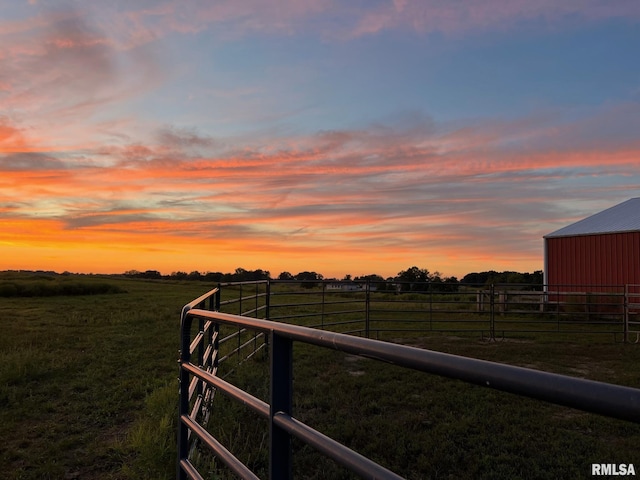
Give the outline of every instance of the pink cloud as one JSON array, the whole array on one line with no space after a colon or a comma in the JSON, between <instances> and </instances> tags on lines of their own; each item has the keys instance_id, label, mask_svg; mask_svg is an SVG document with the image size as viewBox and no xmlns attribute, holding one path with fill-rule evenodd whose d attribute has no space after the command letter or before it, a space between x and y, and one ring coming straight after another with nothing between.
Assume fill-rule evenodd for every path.
<instances>
[{"instance_id":1,"label":"pink cloud","mask_svg":"<svg viewBox=\"0 0 640 480\"><path fill-rule=\"evenodd\" d=\"M549 24L568 19L572 21L588 21L612 18L640 18L640 5L636 2L609 2L601 0L591 0L575 2L559 2L551 0L532 1L520 0L513 1L495 0L480 2L453 2L438 0L425 1L417 0L405 0L400 2L387 3L365 10L357 20L351 34L355 37L379 32L385 30L397 28L409 28L422 33L440 32L454 34L490 29L505 30L514 28L519 22L539 19L543 19Z\"/></svg>"},{"instance_id":2,"label":"pink cloud","mask_svg":"<svg viewBox=\"0 0 640 480\"><path fill-rule=\"evenodd\" d=\"M164 80L165 75L151 48L140 48L129 51L120 48L116 40L99 27L95 19L90 19L83 10L43 11L29 20L0 23L0 41L3 45L3 54L0 59L0 99L3 110L11 116L12 125L20 130L24 139L20 147L33 151L74 150L93 148L103 140L101 126L123 121L112 118L106 121L112 107L116 112L122 102L153 89ZM99 116L103 118L99 121L93 120Z\"/></svg>"}]
</instances>

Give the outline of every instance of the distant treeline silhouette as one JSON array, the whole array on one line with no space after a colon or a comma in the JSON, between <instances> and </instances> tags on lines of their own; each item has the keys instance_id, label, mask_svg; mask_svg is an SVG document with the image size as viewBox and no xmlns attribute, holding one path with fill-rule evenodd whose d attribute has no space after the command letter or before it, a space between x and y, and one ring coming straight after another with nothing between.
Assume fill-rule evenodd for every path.
<instances>
[{"instance_id":1,"label":"distant treeline silhouette","mask_svg":"<svg viewBox=\"0 0 640 480\"><path fill-rule=\"evenodd\" d=\"M436 271L432 273L427 269L413 266L405 270L400 271L396 276L385 278L376 274L352 277L346 274L342 279L332 278L326 278L321 274L314 271L305 271L295 274L285 271L273 278L268 270L249 270L242 268L237 268L233 273L211 272L202 273L198 271L193 271L189 273L180 271L165 275L155 270L140 271L134 270L126 271L124 275L130 277L150 279L169 279L191 281L200 281L224 283L269 280L279 280L303 282L309 287L321 281L336 282L352 282L356 283L368 281L376 285L377 290L388 290L417 291L429 289L436 289L440 291L457 291L460 285L475 286L481 286L493 284L524 284L543 285L543 272L523 273L512 271L497 272L493 270L489 271L469 273L460 280L453 276L447 277Z\"/></svg>"}]
</instances>

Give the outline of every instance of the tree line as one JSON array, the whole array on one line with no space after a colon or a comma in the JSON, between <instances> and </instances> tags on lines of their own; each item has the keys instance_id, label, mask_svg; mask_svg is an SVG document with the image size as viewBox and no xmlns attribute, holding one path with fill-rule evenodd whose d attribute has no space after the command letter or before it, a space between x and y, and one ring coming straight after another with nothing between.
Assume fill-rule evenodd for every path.
<instances>
[{"instance_id":1,"label":"tree line","mask_svg":"<svg viewBox=\"0 0 640 480\"><path fill-rule=\"evenodd\" d=\"M320 273L313 271L304 271L294 274L286 271L282 272L276 277L272 277L270 271L261 269L251 270L237 268L232 273L193 271L189 273L180 271L173 272L169 275L163 275L155 270L140 271L132 270L125 272L125 276L136 278L215 282L219 283L269 280L294 281L300 282L307 286L313 286L321 281L348 283L371 282L380 290L423 291L428 289L440 291L457 291L460 285L475 286L484 286L492 284L524 284L543 285L543 272L523 273L512 271L497 272L493 270L481 272L468 273L460 280L454 276L445 276L438 271L432 272L425 268L412 266L392 277L384 277L374 274L353 277L347 274L342 278L326 278Z\"/></svg>"}]
</instances>

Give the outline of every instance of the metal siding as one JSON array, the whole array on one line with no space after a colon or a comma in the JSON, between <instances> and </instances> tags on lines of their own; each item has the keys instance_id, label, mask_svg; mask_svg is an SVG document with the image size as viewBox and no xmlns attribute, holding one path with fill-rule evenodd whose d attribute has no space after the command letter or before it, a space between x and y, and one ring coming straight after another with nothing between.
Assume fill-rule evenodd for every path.
<instances>
[{"instance_id":1,"label":"metal siding","mask_svg":"<svg viewBox=\"0 0 640 480\"><path fill-rule=\"evenodd\" d=\"M640 233L637 232L632 235L630 235L632 239L632 244L630 248L631 254L631 267L633 270L633 274L632 276L634 284L640 284Z\"/></svg>"},{"instance_id":2,"label":"metal siding","mask_svg":"<svg viewBox=\"0 0 640 480\"><path fill-rule=\"evenodd\" d=\"M594 250L592 254L594 257L594 266L589 277L585 279L585 283L592 285L606 283L610 274L609 270L610 260L608 256L607 245L606 239L590 236L594 245ZM603 275L603 271L607 273Z\"/></svg>"},{"instance_id":3,"label":"metal siding","mask_svg":"<svg viewBox=\"0 0 640 480\"><path fill-rule=\"evenodd\" d=\"M584 281L588 283L592 283L594 281L592 279L597 277L599 271L602 278L608 276L607 268L608 262L606 262L604 253L606 250L606 242L603 236L597 236L594 238L594 242L593 261L594 265L593 272L591 277Z\"/></svg>"},{"instance_id":4,"label":"metal siding","mask_svg":"<svg viewBox=\"0 0 640 480\"><path fill-rule=\"evenodd\" d=\"M596 261L596 271L601 270L603 276L608 276L609 272L610 262L606 261L607 241L607 237L600 235L598 238L599 247L598 245L598 257Z\"/></svg>"},{"instance_id":5,"label":"metal siding","mask_svg":"<svg viewBox=\"0 0 640 480\"><path fill-rule=\"evenodd\" d=\"M624 276L627 281L626 283L633 283L635 275L634 273L633 264L631 260L633 257L633 248L634 240L632 235L625 236L624 256L621 260L624 268L625 274Z\"/></svg>"},{"instance_id":6,"label":"metal siding","mask_svg":"<svg viewBox=\"0 0 640 480\"><path fill-rule=\"evenodd\" d=\"M590 277L584 282L590 285L606 285L614 283L615 267L615 235L600 235L595 237L599 237L594 239L597 245L594 252L595 257L595 268Z\"/></svg>"},{"instance_id":7,"label":"metal siding","mask_svg":"<svg viewBox=\"0 0 640 480\"><path fill-rule=\"evenodd\" d=\"M623 233L547 238L548 280L549 285L611 285L640 284L640 232Z\"/></svg>"},{"instance_id":8,"label":"metal siding","mask_svg":"<svg viewBox=\"0 0 640 480\"><path fill-rule=\"evenodd\" d=\"M561 264L560 266L561 259L562 239L549 238L547 240L548 270L548 284L557 284L561 282L560 275Z\"/></svg>"},{"instance_id":9,"label":"metal siding","mask_svg":"<svg viewBox=\"0 0 640 480\"><path fill-rule=\"evenodd\" d=\"M640 258L639 254L640 248L640 232L635 232L625 236L625 241L624 256L621 261L624 267L625 273L625 283L634 284L640 283Z\"/></svg>"},{"instance_id":10,"label":"metal siding","mask_svg":"<svg viewBox=\"0 0 640 480\"><path fill-rule=\"evenodd\" d=\"M636 247L637 241L637 236L630 234L627 238L628 244L627 242L626 251L628 256L625 260L629 282L633 284L637 283L637 271L640 266L636 263L635 258Z\"/></svg>"},{"instance_id":11,"label":"metal siding","mask_svg":"<svg viewBox=\"0 0 640 480\"><path fill-rule=\"evenodd\" d=\"M607 276L603 276L602 283L612 283L615 275L616 267L615 252L616 250L615 235L604 235L602 238L602 243L601 252L603 268Z\"/></svg>"},{"instance_id":12,"label":"metal siding","mask_svg":"<svg viewBox=\"0 0 640 480\"><path fill-rule=\"evenodd\" d=\"M588 259L588 248L589 238L587 237L582 238L576 237L576 246L575 255L573 259L573 283L581 283L580 279L587 277L589 274L585 264Z\"/></svg>"},{"instance_id":13,"label":"metal siding","mask_svg":"<svg viewBox=\"0 0 640 480\"><path fill-rule=\"evenodd\" d=\"M625 284L628 277L629 269L626 263L625 258L627 257L626 252L626 246L628 242L625 241L625 235L621 234L616 234L616 252L615 265L618 267L615 269L616 275L615 274L616 282L614 283L621 285Z\"/></svg>"},{"instance_id":14,"label":"metal siding","mask_svg":"<svg viewBox=\"0 0 640 480\"><path fill-rule=\"evenodd\" d=\"M567 276L569 275L569 271L567 267L569 263L569 256L571 249L571 242L572 244L571 238L566 241L561 242L562 248L561 269L559 273L560 283L567 283Z\"/></svg>"},{"instance_id":15,"label":"metal siding","mask_svg":"<svg viewBox=\"0 0 640 480\"><path fill-rule=\"evenodd\" d=\"M565 273L566 283L575 284L577 276L576 273L577 259L579 258L580 242L577 237L572 237L570 241L567 243L568 249L566 257L565 268Z\"/></svg>"},{"instance_id":16,"label":"metal siding","mask_svg":"<svg viewBox=\"0 0 640 480\"><path fill-rule=\"evenodd\" d=\"M601 265L600 260L601 256L598 247L598 239L590 234L588 237L583 237L584 241L582 262L583 268L579 278L580 278L579 283L593 284L595 279L597 276L598 269Z\"/></svg>"},{"instance_id":17,"label":"metal siding","mask_svg":"<svg viewBox=\"0 0 640 480\"><path fill-rule=\"evenodd\" d=\"M622 285L626 283L629 275L629 268L625 260L627 256L625 246L629 243L625 241L625 235L621 234L616 234L616 256L614 264L619 268L614 269L616 274L615 277L616 279L615 284Z\"/></svg>"},{"instance_id":18,"label":"metal siding","mask_svg":"<svg viewBox=\"0 0 640 480\"><path fill-rule=\"evenodd\" d=\"M601 283L606 284L611 284L616 283L617 277L617 237L616 233L605 236L605 248L602 252L604 262L605 262L607 274L602 277Z\"/></svg>"}]
</instances>

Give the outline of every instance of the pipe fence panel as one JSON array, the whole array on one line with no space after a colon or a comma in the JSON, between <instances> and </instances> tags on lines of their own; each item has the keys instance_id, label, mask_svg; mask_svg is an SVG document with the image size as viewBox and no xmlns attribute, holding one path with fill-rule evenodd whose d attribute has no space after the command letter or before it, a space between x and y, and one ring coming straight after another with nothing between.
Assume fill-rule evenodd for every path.
<instances>
[{"instance_id":1,"label":"pipe fence panel","mask_svg":"<svg viewBox=\"0 0 640 480\"><path fill-rule=\"evenodd\" d=\"M577 285L503 284L481 285L432 283L319 282L270 281L270 304L266 318L283 322L300 324L317 328L378 338L389 338L395 334L434 332L451 332L475 334L495 340L511 335L517 336L540 333L585 334L604 334L626 341L628 321L633 322L640 301L635 290L615 285L581 286Z\"/></svg>"},{"instance_id":2,"label":"pipe fence panel","mask_svg":"<svg viewBox=\"0 0 640 480\"><path fill-rule=\"evenodd\" d=\"M296 419L292 413L293 377L293 344L298 342L393 364L402 367L633 422L640 423L640 389L626 387L426 350L367 338L372 334L383 335L390 332L461 331L481 333L495 339L500 332L559 331L595 333L623 333L625 337L640 332L636 306L640 301L640 290L635 286L624 289L622 293L613 289L591 293L548 288L535 290L504 285L465 291L433 291L414 284L391 291L372 289L370 283L345 291L317 284L310 288L293 284L254 282L250 284L221 285L185 306L181 316L180 386L177 478L203 478L193 462L200 449L208 449L239 478L257 478L255 474L208 430L213 396L218 392L243 405L269 424L269 473L271 480L292 478L292 441L294 437L364 478L402 478L396 474ZM260 351L269 352L270 363L268 403L228 382L221 375L220 364L239 363ZM224 308L241 312L245 315L223 312ZM267 318L258 318L260 311Z\"/></svg>"}]
</instances>

